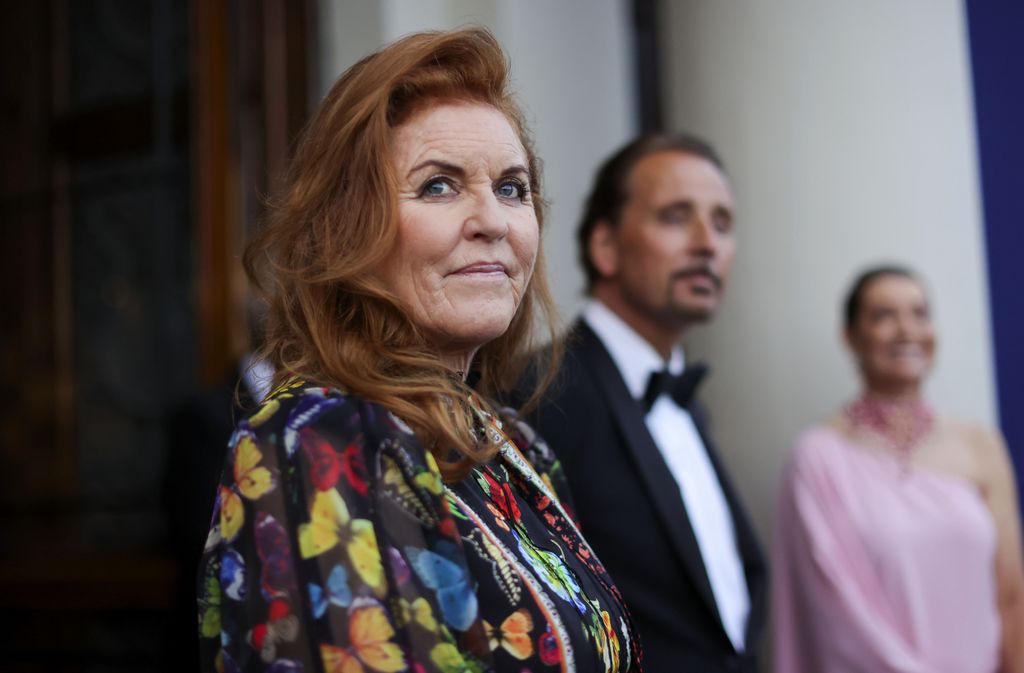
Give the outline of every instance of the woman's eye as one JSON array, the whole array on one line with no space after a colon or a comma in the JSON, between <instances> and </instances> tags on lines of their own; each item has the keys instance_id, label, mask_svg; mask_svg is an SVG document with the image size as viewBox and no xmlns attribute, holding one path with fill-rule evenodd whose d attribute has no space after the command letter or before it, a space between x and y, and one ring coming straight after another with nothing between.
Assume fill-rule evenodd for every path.
<instances>
[{"instance_id":1,"label":"woman's eye","mask_svg":"<svg viewBox=\"0 0 1024 673\"><path fill-rule=\"evenodd\" d=\"M877 309L871 313L871 323L878 324L890 320L894 317L894 313L890 310L884 309Z\"/></svg>"},{"instance_id":2,"label":"woman's eye","mask_svg":"<svg viewBox=\"0 0 1024 673\"><path fill-rule=\"evenodd\" d=\"M527 194L527 187L518 181L509 180L501 183L496 190L497 195L501 198L508 199L515 199L524 200Z\"/></svg>"},{"instance_id":3,"label":"woman's eye","mask_svg":"<svg viewBox=\"0 0 1024 673\"><path fill-rule=\"evenodd\" d=\"M452 186L446 179L434 178L425 183L420 193L424 196L436 197L445 196L455 191Z\"/></svg>"}]
</instances>

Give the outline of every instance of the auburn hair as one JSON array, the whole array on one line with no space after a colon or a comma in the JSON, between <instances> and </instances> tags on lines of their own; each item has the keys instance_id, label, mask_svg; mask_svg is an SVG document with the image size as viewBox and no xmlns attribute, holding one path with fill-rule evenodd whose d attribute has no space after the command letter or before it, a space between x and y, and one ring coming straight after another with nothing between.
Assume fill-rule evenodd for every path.
<instances>
[{"instance_id":1,"label":"auburn hair","mask_svg":"<svg viewBox=\"0 0 1024 673\"><path fill-rule=\"evenodd\" d=\"M446 367L374 272L396 243L398 219L397 181L390 159L390 145L395 129L422 107L453 101L482 103L496 108L506 116L526 151L533 204L539 226L543 229L545 204L541 184L541 168L521 112L509 91L507 58L494 36L484 28L411 34L362 59L342 75L318 107L300 137L279 193L269 200L266 220L244 250L244 266L258 296L266 303L265 338L260 352L276 369L276 384L294 376L342 389L382 405L409 424L437 460L447 482L461 479L474 465L489 460L498 448L479 438L467 402L474 391ZM546 278L542 247L538 249L533 275L506 333L479 348L472 367L477 390L485 396L515 387L535 349L536 323L542 318L554 347L527 405L534 404L553 377L561 350L555 335L556 313ZM487 400L475 397L489 411Z\"/></svg>"}]
</instances>

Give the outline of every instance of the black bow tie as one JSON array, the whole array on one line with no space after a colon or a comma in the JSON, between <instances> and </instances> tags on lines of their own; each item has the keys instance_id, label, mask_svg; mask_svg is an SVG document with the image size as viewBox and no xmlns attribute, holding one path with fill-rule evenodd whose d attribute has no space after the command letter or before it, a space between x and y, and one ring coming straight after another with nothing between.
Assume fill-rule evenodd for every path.
<instances>
[{"instance_id":1,"label":"black bow tie","mask_svg":"<svg viewBox=\"0 0 1024 673\"><path fill-rule=\"evenodd\" d=\"M668 393L679 406L685 408L690 404L697 387L708 371L708 367L700 362L686 368L682 374L677 376L670 373L666 370L652 372L642 401L645 413L649 411L658 397L663 393Z\"/></svg>"}]
</instances>

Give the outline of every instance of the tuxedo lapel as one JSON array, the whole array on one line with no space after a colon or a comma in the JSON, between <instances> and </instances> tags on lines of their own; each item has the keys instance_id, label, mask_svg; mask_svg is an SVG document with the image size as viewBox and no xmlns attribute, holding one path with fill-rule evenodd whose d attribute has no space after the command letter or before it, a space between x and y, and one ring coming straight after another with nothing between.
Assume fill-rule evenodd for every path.
<instances>
[{"instance_id":1,"label":"tuxedo lapel","mask_svg":"<svg viewBox=\"0 0 1024 673\"><path fill-rule=\"evenodd\" d=\"M572 347L595 377L626 440L627 448L632 455L657 511L672 540L672 544L692 578L696 588L715 617L720 621L717 607L696 539L677 484L647 428L641 406L630 394L615 363L599 339L584 321L579 320L574 327Z\"/></svg>"}]
</instances>

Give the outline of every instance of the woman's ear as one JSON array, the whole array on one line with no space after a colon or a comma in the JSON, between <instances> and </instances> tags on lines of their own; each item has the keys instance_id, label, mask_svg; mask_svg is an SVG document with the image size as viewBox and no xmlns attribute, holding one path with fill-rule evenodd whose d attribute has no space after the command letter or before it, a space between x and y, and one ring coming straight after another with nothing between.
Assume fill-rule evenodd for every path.
<instances>
[{"instance_id":1,"label":"woman's ear","mask_svg":"<svg viewBox=\"0 0 1024 673\"><path fill-rule=\"evenodd\" d=\"M607 220L601 219L597 223L590 236L588 250L591 261L601 276L606 278L614 276L618 272L619 264L618 244L615 234L615 230Z\"/></svg>"}]
</instances>

